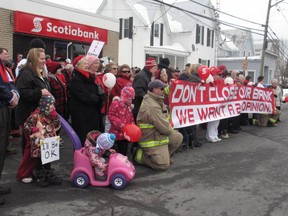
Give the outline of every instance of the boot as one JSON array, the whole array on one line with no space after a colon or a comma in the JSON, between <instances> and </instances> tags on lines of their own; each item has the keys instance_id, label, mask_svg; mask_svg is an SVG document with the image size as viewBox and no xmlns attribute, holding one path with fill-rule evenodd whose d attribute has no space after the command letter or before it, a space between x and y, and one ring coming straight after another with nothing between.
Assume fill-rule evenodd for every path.
<instances>
[{"instance_id":1,"label":"boot","mask_svg":"<svg viewBox=\"0 0 288 216\"><path fill-rule=\"evenodd\" d=\"M44 169L38 169L40 170L35 170L34 175L35 180L36 178L36 183L41 187L46 187L50 184L46 181L45 173L46 173Z\"/></svg>"},{"instance_id":2,"label":"boot","mask_svg":"<svg viewBox=\"0 0 288 216\"><path fill-rule=\"evenodd\" d=\"M48 169L47 171L46 169L45 175L46 181L47 181L49 185L60 185L62 183L62 179L55 175L55 171L52 169Z\"/></svg>"}]
</instances>

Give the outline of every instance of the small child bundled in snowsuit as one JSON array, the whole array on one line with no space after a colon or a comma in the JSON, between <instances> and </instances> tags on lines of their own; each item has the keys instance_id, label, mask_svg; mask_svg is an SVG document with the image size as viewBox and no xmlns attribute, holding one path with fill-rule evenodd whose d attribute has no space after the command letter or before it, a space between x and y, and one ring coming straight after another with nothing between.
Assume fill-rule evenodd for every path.
<instances>
[{"instance_id":1,"label":"small child bundled in snowsuit","mask_svg":"<svg viewBox=\"0 0 288 216\"><path fill-rule=\"evenodd\" d=\"M85 154L88 156L91 163L95 170L96 177L97 176L104 176L106 173L108 164L106 162L102 156L108 149L111 153L115 153L115 151L111 148L113 145L116 138L115 134L104 133L94 130L95 131L91 131L87 134L86 139L84 144L85 150Z\"/></svg>"},{"instance_id":2,"label":"small child bundled in snowsuit","mask_svg":"<svg viewBox=\"0 0 288 216\"><path fill-rule=\"evenodd\" d=\"M50 163L42 165L41 158L41 150L40 148L42 139L57 136L56 131L60 129L61 125L60 119L55 109L55 98L52 96L42 96L39 102L39 107L33 112L31 114L25 122L24 125L24 132L26 139L26 145L23 157L17 175L17 179L25 183L29 183L33 181L32 177L34 177L41 186L47 186L53 184L61 184L61 179L55 175L54 170L50 168Z\"/></svg>"},{"instance_id":3,"label":"small child bundled in snowsuit","mask_svg":"<svg viewBox=\"0 0 288 216\"><path fill-rule=\"evenodd\" d=\"M122 130L125 125L128 124L135 124L135 123L132 111L133 106L132 105L132 101L134 98L135 94L135 90L130 86L126 86L121 90L121 94L120 99L113 100L109 110L108 117L111 123L111 127L109 132L115 134L116 136L115 146L113 148L115 147L116 151L126 156L127 155L128 145L129 141L125 139L124 134Z\"/></svg>"}]
</instances>

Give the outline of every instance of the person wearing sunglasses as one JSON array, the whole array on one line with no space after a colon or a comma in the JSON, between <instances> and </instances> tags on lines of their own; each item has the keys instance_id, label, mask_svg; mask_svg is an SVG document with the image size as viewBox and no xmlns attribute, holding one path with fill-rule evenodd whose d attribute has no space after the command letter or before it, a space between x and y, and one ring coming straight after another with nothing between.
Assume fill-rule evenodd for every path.
<instances>
[{"instance_id":1,"label":"person wearing sunglasses","mask_svg":"<svg viewBox=\"0 0 288 216\"><path fill-rule=\"evenodd\" d=\"M129 65L125 64L124 64L120 66L118 76L116 79L116 83L113 89L112 90L112 94L120 97L121 91L125 86L132 86L131 75L131 70Z\"/></svg>"}]
</instances>

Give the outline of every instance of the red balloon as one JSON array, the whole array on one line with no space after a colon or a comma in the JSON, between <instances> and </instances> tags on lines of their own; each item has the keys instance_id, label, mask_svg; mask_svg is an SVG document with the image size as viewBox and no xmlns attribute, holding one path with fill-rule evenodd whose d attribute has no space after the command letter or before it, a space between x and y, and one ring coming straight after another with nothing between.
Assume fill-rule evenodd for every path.
<instances>
[{"instance_id":1,"label":"red balloon","mask_svg":"<svg viewBox=\"0 0 288 216\"><path fill-rule=\"evenodd\" d=\"M125 139L129 141L130 142L137 142L141 139L142 133L140 128L135 124L126 124L122 129L122 130L124 134Z\"/></svg>"},{"instance_id":2,"label":"red balloon","mask_svg":"<svg viewBox=\"0 0 288 216\"><path fill-rule=\"evenodd\" d=\"M210 69L206 66L202 66L197 70L199 71L197 71L199 76L202 80L206 80L210 74Z\"/></svg>"}]
</instances>

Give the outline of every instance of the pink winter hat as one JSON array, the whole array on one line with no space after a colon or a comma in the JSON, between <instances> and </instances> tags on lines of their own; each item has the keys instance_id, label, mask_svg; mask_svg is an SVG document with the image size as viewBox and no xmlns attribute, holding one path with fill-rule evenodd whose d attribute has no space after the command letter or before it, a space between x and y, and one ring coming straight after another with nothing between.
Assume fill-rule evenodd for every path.
<instances>
[{"instance_id":1,"label":"pink winter hat","mask_svg":"<svg viewBox=\"0 0 288 216\"><path fill-rule=\"evenodd\" d=\"M87 55L86 57L88 61L88 67L89 69L91 65L97 60L98 60L98 57L97 57L93 55Z\"/></svg>"}]
</instances>

